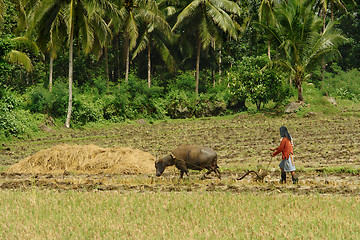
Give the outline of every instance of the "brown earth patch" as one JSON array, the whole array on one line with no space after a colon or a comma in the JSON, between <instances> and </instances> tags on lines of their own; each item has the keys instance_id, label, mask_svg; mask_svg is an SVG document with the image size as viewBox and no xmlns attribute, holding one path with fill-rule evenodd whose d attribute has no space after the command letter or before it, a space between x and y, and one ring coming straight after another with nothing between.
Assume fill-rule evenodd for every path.
<instances>
[{"instance_id":1,"label":"brown earth patch","mask_svg":"<svg viewBox=\"0 0 360 240\"><path fill-rule=\"evenodd\" d=\"M0 174L0 189L26 189L34 187L44 189L94 191L111 190L123 192L204 191L251 192L310 194L337 194L359 196L360 192L360 144L360 117L342 116L326 116L319 114L309 117L286 116L273 118L260 114L252 115L240 114L229 118L207 118L196 120L172 121L162 121L152 124L130 123L107 125L97 128L58 130L47 133L44 137L28 140L19 140L0 145L0 169L4 169ZM168 167L160 178L155 177L154 159L152 156L162 157L183 143L204 145L213 148L218 154L218 163L222 176L222 180L216 179L211 173L212 179L200 180L204 172L191 172L189 177L179 180L179 171L174 167ZM279 184L280 172L278 165L281 157L271 158L269 148L279 146L279 128L282 124L287 127L294 138L295 163L299 180L299 185L293 185L289 174L287 184ZM47 151L60 143L72 145L85 146L96 144L94 154L101 155L102 159L92 160L92 165L81 164L80 154L90 156L90 148L67 153L57 150L64 158L74 157L74 163L57 161L59 174L50 172L56 168L49 158L52 153ZM21 173L10 173L18 162L40 153L44 148L46 152L38 165L34 162L23 166ZM118 146L141 150L152 155L148 167L144 167L147 162L146 157L141 157L141 153L130 152L135 161L133 162L122 153L116 152L120 149ZM263 182L255 181L257 177L253 173L240 180L236 180L250 170L266 169L270 171ZM119 165L117 170L111 167L115 160L108 159L111 154L128 159ZM145 168L135 168L140 166Z\"/></svg>"},{"instance_id":2,"label":"brown earth patch","mask_svg":"<svg viewBox=\"0 0 360 240\"><path fill-rule=\"evenodd\" d=\"M68 173L85 174L98 174L102 173L111 174L137 174L154 172L154 165L155 157L149 153L140 150L122 147L108 148L102 148L95 145L67 145L65 144L42 150L29 157L28 157L13 165L7 170L7 173L36 174L62 174L68 172Z\"/></svg>"},{"instance_id":3,"label":"brown earth patch","mask_svg":"<svg viewBox=\"0 0 360 240\"><path fill-rule=\"evenodd\" d=\"M284 193L307 194L334 194L356 196L360 195L360 182L359 175L334 173L325 175L314 172L302 172L298 173L300 179L297 185L292 184L290 175L286 184L279 184L280 171L271 171L265 178L263 182L256 181L256 175L249 175L240 181L236 180L240 174L233 172L222 172L222 180L217 179L214 175L212 179L200 180L202 173L195 171L191 172L190 176L180 180L178 172L169 170L160 177L155 177L155 173L149 174L137 174L133 175L125 174L70 174L66 173L62 174L34 174L0 173L0 189L26 189L34 187L42 189L51 189L60 191L67 190L96 191L119 191L123 193L132 192L201 192L206 191L240 193L246 192L257 193Z\"/></svg>"}]
</instances>

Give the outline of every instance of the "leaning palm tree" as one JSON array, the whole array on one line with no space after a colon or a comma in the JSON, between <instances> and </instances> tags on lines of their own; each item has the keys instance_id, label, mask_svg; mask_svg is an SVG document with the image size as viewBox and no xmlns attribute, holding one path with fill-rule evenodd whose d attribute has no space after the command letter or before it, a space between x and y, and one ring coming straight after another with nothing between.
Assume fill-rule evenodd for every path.
<instances>
[{"instance_id":1,"label":"leaning palm tree","mask_svg":"<svg viewBox=\"0 0 360 240\"><path fill-rule=\"evenodd\" d=\"M39 10L35 13L39 15L36 22L39 40L43 38L45 42L52 44L51 39L52 28L57 20L60 19L66 24L67 40L69 48L69 98L67 115L65 125L66 129L70 127L70 123L72 111L72 96L73 74L73 42L75 37L83 43L81 45L86 53L90 53L94 44L96 37L94 25L100 26L104 28L104 31L108 31L107 24L102 18L102 10L106 9L116 14L116 6L109 0L102 0L98 1L92 0L44 0L38 8Z\"/></svg>"},{"instance_id":2,"label":"leaning palm tree","mask_svg":"<svg viewBox=\"0 0 360 240\"><path fill-rule=\"evenodd\" d=\"M235 2L228 0L193 0L182 10L178 16L175 24L172 29L180 31L182 36L194 35L196 43L196 84L195 93L198 94L199 80L199 76L200 56L201 50L208 48L213 41L221 43L220 31L223 31L235 39L237 38L237 32L236 25L228 13L240 15L240 8Z\"/></svg>"},{"instance_id":3,"label":"leaning palm tree","mask_svg":"<svg viewBox=\"0 0 360 240\"><path fill-rule=\"evenodd\" d=\"M276 63L286 67L292 73L298 92L298 102L304 102L302 91L302 83L311 76L311 71L319 67L322 61L331 62L335 57L340 55L337 47L341 44L346 42L346 38L342 35L340 31L334 27L334 22L328 23L322 32L322 20L317 15L313 13L310 1L302 0L288 0L288 4L277 4L275 10L277 19L277 23L274 29L264 26L274 37L277 41L280 57Z\"/></svg>"}]
</instances>

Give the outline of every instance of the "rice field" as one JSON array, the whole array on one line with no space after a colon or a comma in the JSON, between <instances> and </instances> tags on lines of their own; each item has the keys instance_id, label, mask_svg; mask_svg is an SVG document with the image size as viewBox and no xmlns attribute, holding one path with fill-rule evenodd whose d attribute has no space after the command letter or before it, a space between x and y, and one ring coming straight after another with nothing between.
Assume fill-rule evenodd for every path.
<instances>
[{"instance_id":1,"label":"rice field","mask_svg":"<svg viewBox=\"0 0 360 240\"><path fill-rule=\"evenodd\" d=\"M196 193L192 192L142 193L110 191L106 192L40 190L36 188L32 188L25 191L16 191L0 190L0 239L7 239L360 239L360 196L354 197L326 195L258 194L251 193L207 192Z\"/></svg>"}]
</instances>

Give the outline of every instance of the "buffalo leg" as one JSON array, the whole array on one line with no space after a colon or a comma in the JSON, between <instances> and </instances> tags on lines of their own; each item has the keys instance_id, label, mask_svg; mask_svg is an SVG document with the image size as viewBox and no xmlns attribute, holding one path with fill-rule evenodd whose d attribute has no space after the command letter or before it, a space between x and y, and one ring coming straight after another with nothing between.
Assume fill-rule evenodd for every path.
<instances>
[{"instance_id":1,"label":"buffalo leg","mask_svg":"<svg viewBox=\"0 0 360 240\"><path fill-rule=\"evenodd\" d=\"M206 176L211 173L213 170L211 169L209 170L203 175L201 179L208 179L210 178Z\"/></svg>"},{"instance_id":2,"label":"buffalo leg","mask_svg":"<svg viewBox=\"0 0 360 240\"><path fill-rule=\"evenodd\" d=\"M221 174L219 170L218 171L217 167L211 167L211 169L210 169L205 173L201 179L208 179L210 178L206 176L212 172L214 172L217 177L221 180Z\"/></svg>"},{"instance_id":3,"label":"buffalo leg","mask_svg":"<svg viewBox=\"0 0 360 240\"><path fill-rule=\"evenodd\" d=\"M221 180L221 174L219 170L218 171L218 166L217 168L216 166L214 171L217 177Z\"/></svg>"},{"instance_id":4,"label":"buffalo leg","mask_svg":"<svg viewBox=\"0 0 360 240\"><path fill-rule=\"evenodd\" d=\"M180 173L180 179L181 177L182 179L185 172L188 177L189 175L189 171L188 170L186 171L181 170Z\"/></svg>"}]
</instances>

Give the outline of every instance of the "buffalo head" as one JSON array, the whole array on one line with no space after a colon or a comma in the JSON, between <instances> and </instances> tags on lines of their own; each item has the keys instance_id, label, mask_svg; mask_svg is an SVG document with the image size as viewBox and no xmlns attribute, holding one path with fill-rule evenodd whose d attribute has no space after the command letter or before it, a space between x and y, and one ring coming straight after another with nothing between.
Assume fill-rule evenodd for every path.
<instances>
[{"instance_id":1,"label":"buffalo head","mask_svg":"<svg viewBox=\"0 0 360 240\"><path fill-rule=\"evenodd\" d=\"M157 160L155 163L156 172L156 176L161 176L165 169L165 163L160 159L161 160Z\"/></svg>"}]
</instances>

